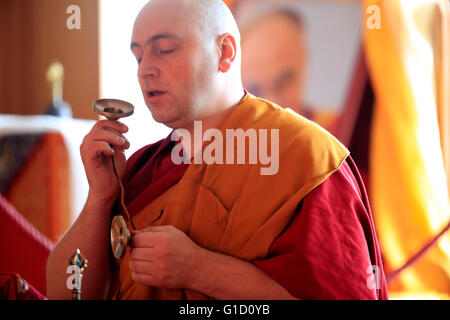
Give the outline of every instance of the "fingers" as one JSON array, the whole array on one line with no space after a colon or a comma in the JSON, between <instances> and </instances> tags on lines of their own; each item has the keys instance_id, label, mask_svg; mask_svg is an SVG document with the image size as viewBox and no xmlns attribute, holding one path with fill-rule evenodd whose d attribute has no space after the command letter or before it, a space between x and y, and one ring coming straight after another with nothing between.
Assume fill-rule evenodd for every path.
<instances>
[{"instance_id":1,"label":"fingers","mask_svg":"<svg viewBox=\"0 0 450 320\"><path fill-rule=\"evenodd\" d=\"M103 153L106 156L110 156L114 154L114 150L111 148L109 144L103 141L95 141L90 144L90 145L86 152L87 158L91 159L95 159L97 158L99 153Z\"/></svg>"},{"instance_id":2,"label":"fingers","mask_svg":"<svg viewBox=\"0 0 450 320\"><path fill-rule=\"evenodd\" d=\"M145 247L147 248L135 248L131 249L130 254L131 259L130 262L131 264L131 261L143 261L152 262L154 259L152 247L151 248Z\"/></svg>"},{"instance_id":3,"label":"fingers","mask_svg":"<svg viewBox=\"0 0 450 320\"><path fill-rule=\"evenodd\" d=\"M116 147L113 148L113 150L117 148L119 151L124 152L124 150L126 150L130 148L130 143L125 137L125 143L123 145Z\"/></svg>"},{"instance_id":4,"label":"fingers","mask_svg":"<svg viewBox=\"0 0 450 320\"><path fill-rule=\"evenodd\" d=\"M155 270L155 264L151 261L147 261L131 258L129 263L129 267L131 271L131 276L134 281L140 283L148 285L153 285L155 282L155 278L152 274ZM137 248L132 251L138 250Z\"/></svg>"},{"instance_id":5,"label":"fingers","mask_svg":"<svg viewBox=\"0 0 450 320\"><path fill-rule=\"evenodd\" d=\"M132 239L130 245L133 248L150 248L154 247L157 242L159 241L159 237L157 234L149 232L144 232L142 231L135 235Z\"/></svg>"},{"instance_id":6,"label":"fingers","mask_svg":"<svg viewBox=\"0 0 450 320\"><path fill-rule=\"evenodd\" d=\"M140 231L132 231L132 238L130 243L130 247L135 248L141 247L144 248L152 247L156 246L167 245L174 236L174 233L178 231L178 229L171 225L164 226L151 226L144 229Z\"/></svg>"},{"instance_id":7,"label":"fingers","mask_svg":"<svg viewBox=\"0 0 450 320\"><path fill-rule=\"evenodd\" d=\"M117 132L118 133L124 133L128 132L128 127L124 124L118 121L104 120L100 120L94 125L93 129L100 128L107 129L111 129Z\"/></svg>"},{"instance_id":8,"label":"fingers","mask_svg":"<svg viewBox=\"0 0 450 320\"><path fill-rule=\"evenodd\" d=\"M168 241L173 234L171 233L177 230L174 226L167 225L165 226L154 226L148 227L140 231L134 233L130 246L133 247L151 247L157 245L167 244Z\"/></svg>"},{"instance_id":9,"label":"fingers","mask_svg":"<svg viewBox=\"0 0 450 320\"><path fill-rule=\"evenodd\" d=\"M131 271L134 273L147 273L151 270L153 269L153 265L151 261L150 261L130 260L129 266Z\"/></svg>"},{"instance_id":10,"label":"fingers","mask_svg":"<svg viewBox=\"0 0 450 320\"><path fill-rule=\"evenodd\" d=\"M132 272L132 274L131 275L133 280L138 283L144 284L149 286L153 284L155 281L154 277L152 275L148 274L138 273Z\"/></svg>"},{"instance_id":11,"label":"fingers","mask_svg":"<svg viewBox=\"0 0 450 320\"><path fill-rule=\"evenodd\" d=\"M107 120L101 120L96 123L91 130L88 135L86 135L80 148L82 152L88 154L89 158L93 159L100 152L107 156L114 154L114 148L120 151L124 151L130 147L130 143L122 134L128 131L128 127L120 122Z\"/></svg>"},{"instance_id":12,"label":"fingers","mask_svg":"<svg viewBox=\"0 0 450 320\"><path fill-rule=\"evenodd\" d=\"M94 128L92 131L91 137L88 139L91 141L104 141L116 147L123 148L124 148L127 141L125 137L120 134L106 130L103 128Z\"/></svg>"}]
</instances>

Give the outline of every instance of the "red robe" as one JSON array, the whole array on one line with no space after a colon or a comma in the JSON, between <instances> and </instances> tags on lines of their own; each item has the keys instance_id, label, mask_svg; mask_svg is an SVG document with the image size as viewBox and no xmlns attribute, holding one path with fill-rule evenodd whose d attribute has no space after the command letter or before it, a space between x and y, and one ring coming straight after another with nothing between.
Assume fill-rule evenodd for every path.
<instances>
[{"instance_id":1,"label":"red robe","mask_svg":"<svg viewBox=\"0 0 450 320\"><path fill-rule=\"evenodd\" d=\"M306 196L298 206L298 211L286 229L271 245L268 256L263 260L256 260L252 262L290 292L294 296L301 299L388 299L387 291L380 253L369 205L363 183L352 160L348 158L338 170ZM165 139L143 148L137 152L128 160L124 181L126 192L126 203L131 215L135 214L180 180L189 165L174 165L170 156L173 144L169 136ZM367 271L372 270L370 266L377 266L377 278ZM369 289L376 281L378 289Z\"/></svg>"}]
</instances>

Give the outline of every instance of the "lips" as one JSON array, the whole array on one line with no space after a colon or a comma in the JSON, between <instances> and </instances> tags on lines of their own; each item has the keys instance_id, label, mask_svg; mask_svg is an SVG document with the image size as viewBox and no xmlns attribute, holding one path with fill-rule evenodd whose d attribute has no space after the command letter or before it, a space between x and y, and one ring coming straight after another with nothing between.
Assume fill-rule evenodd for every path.
<instances>
[{"instance_id":1,"label":"lips","mask_svg":"<svg viewBox=\"0 0 450 320\"><path fill-rule=\"evenodd\" d=\"M165 91L157 89L152 89L146 91L147 96L150 102L155 102L159 100L167 94L167 91Z\"/></svg>"},{"instance_id":2,"label":"lips","mask_svg":"<svg viewBox=\"0 0 450 320\"><path fill-rule=\"evenodd\" d=\"M167 93L163 91L159 91L155 90L157 91L151 91L147 93L149 97L152 97L160 95Z\"/></svg>"}]
</instances>

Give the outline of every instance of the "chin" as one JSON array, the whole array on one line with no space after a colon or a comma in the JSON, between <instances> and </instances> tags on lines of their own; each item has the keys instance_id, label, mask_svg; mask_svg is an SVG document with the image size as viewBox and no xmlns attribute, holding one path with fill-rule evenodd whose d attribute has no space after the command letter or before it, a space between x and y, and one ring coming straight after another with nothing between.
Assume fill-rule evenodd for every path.
<instances>
[{"instance_id":1,"label":"chin","mask_svg":"<svg viewBox=\"0 0 450 320\"><path fill-rule=\"evenodd\" d=\"M150 109L153 118L155 122L163 124L168 127L171 128L172 128L177 125L178 121L179 123L179 118L177 117L172 117L165 114L158 114L158 112L154 112Z\"/></svg>"},{"instance_id":2,"label":"chin","mask_svg":"<svg viewBox=\"0 0 450 320\"><path fill-rule=\"evenodd\" d=\"M179 109L172 105L152 104L146 102L154 120L155 121L164 125L170 128L178 128L183 127L185 121L183 119L182 113Z\"/></svg>"}]
</instances>

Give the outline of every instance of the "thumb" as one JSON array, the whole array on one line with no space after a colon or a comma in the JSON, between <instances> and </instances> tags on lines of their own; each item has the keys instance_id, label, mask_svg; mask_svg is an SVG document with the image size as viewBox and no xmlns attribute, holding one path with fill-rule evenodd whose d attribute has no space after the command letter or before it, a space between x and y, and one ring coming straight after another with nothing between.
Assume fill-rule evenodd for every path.
<instances>
[{"instance_id":1,"label":"thumb","mask_svg":"<svg viewBox=\"0 0 450 320\"><path fill-rule=\"evenodd\" d=\"M157 227L153 226L148 226L150 227L147 227L141 230L140 232L154 232Z\"/></svg>"},{"instance_id":2,"label":"thumb","mask_svg":"<svg viewBox=\"0 0 450 320\"><path fill-rule=\"evenodd\" d=\"M154 231L151 229L155 228L150 226L150 227L145 228L141 230L130 230L132 236L135 236L142 233Z\"/></svg>"},{"instance_id":3,"label":"thumb","mask_svg":"<svg viewBox=\"0 0 450 320\"><path fill-rule=\"evenodd\" d=\"M166 225L162 226L150 226L143 229L139 232L166 232L170 231L173 227L171 226Z\"/></svg>"},{"instance_id":4,"label":"thumb","mask_svg":"<svg viewBox=\"0 0 450 320\"><path fill-rule=\"evenodd\" d=\"M144 231L145 229L141 231L139 230L130 230L132 236L134 236Z\"/></svg>"}]
</instances>

